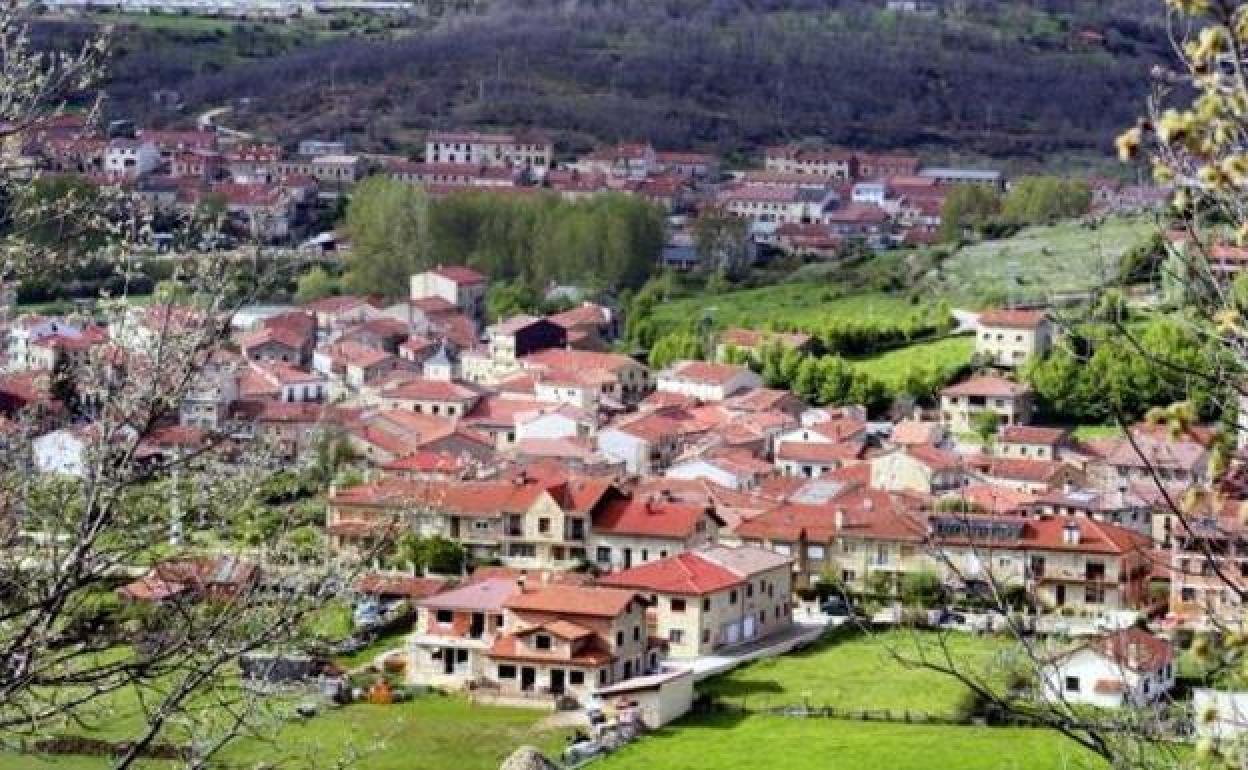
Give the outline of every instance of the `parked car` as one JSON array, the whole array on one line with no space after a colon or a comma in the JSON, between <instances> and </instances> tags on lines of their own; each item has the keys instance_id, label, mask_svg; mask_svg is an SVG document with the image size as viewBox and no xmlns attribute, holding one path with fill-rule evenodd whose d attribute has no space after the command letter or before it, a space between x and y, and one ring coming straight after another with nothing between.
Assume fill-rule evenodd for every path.
<instances>
[{"instance_id":1,"label":"parked car","mask_svg":"<svg viewBox=\"0 0 1248 770\"><path fill-rule=\"evenodd\" d=\"M842 597L830 597L823 602L820 606L820 611L824 614L836 618L847 617L852 617L859 614L851 603L846 599Z\"/></svg>"}]
</instances>

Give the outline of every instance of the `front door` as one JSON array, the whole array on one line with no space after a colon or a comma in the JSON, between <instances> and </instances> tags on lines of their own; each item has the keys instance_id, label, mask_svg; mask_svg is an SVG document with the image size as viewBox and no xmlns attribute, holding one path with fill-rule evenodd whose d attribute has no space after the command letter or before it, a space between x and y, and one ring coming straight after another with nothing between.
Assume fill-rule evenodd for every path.
<instances>
[{"instance_id":1,"label":"front door","mask_svg":"<svg viewBox=\"0 0 1248 770\"><path fill-rule=\"evenodd\" d=\"M443 673L449 675L454 673L455 657L456 650L449 648L444 648L442 651Z\"/></svg>"},{"instance_id":2,"label":"front door","mask_svg":"<svg viewBox=\"0 0 1248 770\"><path fill-rule=\"evenodd\" d=\"M1066 599L1066 586L1063 584L1058 584L1055 589L1055 604L1060 607L1065 605Z\"/></svg>"},{"instance_id":3,"label":"front door","mask_svg":"<svg viewBox=\"0 0 1248 770\"><path fill-rule=\"evenodd\" d=\"M534 689L536 676L536 670L532 667L521 667L521 676L520 687L522 691L530 691Z\"/></svg>"},{"instance_id":4,"label":"front door","mask_svg":"<svg viewBox=\"0 0 1248 770\"><path fill-rule=\"evenodd\" d=\"M550 673L550 689L552 693L557 695L564 693L564 686L565 672L561 669L552 669Z\"/></svg>"}]
</instances>

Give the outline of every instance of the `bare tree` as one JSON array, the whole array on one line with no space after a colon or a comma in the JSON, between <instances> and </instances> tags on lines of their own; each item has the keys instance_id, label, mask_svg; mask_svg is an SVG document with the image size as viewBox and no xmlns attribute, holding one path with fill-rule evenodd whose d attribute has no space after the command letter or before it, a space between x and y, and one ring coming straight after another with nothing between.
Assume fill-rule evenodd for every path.
<instances>
[{"instance_id":1,"label":"bare tree","mask_svg":"<svg viewBox=\"0 0 1248 770\"><path fill-rule=\"evenodd\" d=\"M178 253L175 280L184 290L160 296L143 308L127 292L154 212L120 192L39 200L30 196L38 175L17 162L24 145L72 114L88 127L98 119L99 98L93 95L105 72L106 34L72 54L35 50L13 2L0 9L0 139L6 149L0 192L13 214L0 244L0 278L18 281L59 271L74 260L105 262L123 287L117 296L102 299L92 315L61 320L81 334L56 371L43 373L53 396L0 420L0 679L0 747L37 750L42 739L106 724L125 733L115 748L114 767L126 767L163 747L193 766L202 766L240 735L263 735L281 723L270 702L240 677L240 661L247 655L298 652L312 635L312 616L348 584L353 576L324 557L285 553L288 542L279 530L267 560L235 538L230 528L240 512L254 509L263 483L288 465L261 442L240 440L228 430L202 431L179 427L179 411L226 351L232 315L276 277L265 272L258 251ZM118 586L134 583L159 602L129 602L108 613L100 609L116 602ZM178 225L188 244L213 233L220 223L188 217ZM49 434L66 437L50 466L43 442ZM192 541L191 534L218 534L210 551ZM34 239L51 221L62 237ZM73 235L90 230L95 237L87 244ZM99 619L108 614L119 622L102 628Z\"/></svg>"}]
</instances>

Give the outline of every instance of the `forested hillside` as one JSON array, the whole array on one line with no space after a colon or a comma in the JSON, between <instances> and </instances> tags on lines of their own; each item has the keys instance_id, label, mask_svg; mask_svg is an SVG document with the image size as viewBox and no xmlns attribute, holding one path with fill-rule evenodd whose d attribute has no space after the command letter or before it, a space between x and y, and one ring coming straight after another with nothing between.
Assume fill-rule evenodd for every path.
<instances>
[{"instance_id":1,"label":"forested hillside","mask_svg":"<svg viewBox=\"0 0 1248 770\"><path fill-rule=\"evenodd\" d=\"M251 121L279 136L352 134L362 148L392 151L414 148L427 127L536 125L556 130L565 149L579 149L594 141L644 137L665 148L693 146L730 152L786 138L820 136L834 142L871 147L945 146L1006 157L1108 147L1115 132L1133 120L1147 87L1146 72L1169 52L1155 3L1144 0L945 0L938 15L889 12L875 0L497 0L486 11L384 35L291 40L222 59L188 54L188 46L126 45L112 86L113 110L147 118L154 88L176 87L188 101L188 112L250 96ZM202 35L201 46L235 44L220 35Z\"/></svg>"}]
</instances>

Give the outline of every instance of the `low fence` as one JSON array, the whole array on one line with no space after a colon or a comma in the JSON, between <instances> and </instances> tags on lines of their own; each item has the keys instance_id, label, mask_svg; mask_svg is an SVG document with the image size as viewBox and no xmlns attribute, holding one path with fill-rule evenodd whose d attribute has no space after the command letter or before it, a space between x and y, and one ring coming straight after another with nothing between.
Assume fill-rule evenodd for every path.
<instances>
[{"instance_id":1,"label":"low fence","mask_svg":"<svg viewBox=\"0 0 1248 770\"><path fill-rule=\"evenodd\" d=\"M990 720L986 716L934 714L921 711L880 709L852 709L806 702L777 703L768 699L732 698L715 697L701 699L694 705L694 712L702 714L723 714L766 715L799 718L816 718L852 721L883 722L911 724L967 725L976 724L988 724Z\"/></svg>"}]
</instances>

